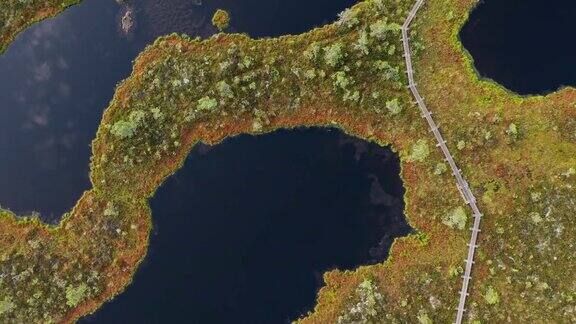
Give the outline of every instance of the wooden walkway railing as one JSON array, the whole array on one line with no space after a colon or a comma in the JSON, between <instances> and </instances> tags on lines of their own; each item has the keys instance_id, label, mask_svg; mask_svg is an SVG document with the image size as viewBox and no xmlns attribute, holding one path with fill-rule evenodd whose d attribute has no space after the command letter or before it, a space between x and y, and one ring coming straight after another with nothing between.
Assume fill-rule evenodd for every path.
<instances>
[{"instance_id":1,"label":"wooden walkway railing","mask_svg":"<svg viewBox=\"0 0 576 324\"><path fill-rule=\"evenodd\" d=\"M457 166L436 123L432 118L432 114L428 109L423 99L419 93L414 80L414 73L411 54L408 31L410 25L417 13L424 3L424 0L417 0L401 28L403 47L409 85L408 87L413 95L424 119L426 120L437 142L436 146L440 148L456 180L456 185L464 200L471 208L474 221L471 238L468 247L468 255L465 261L465 269L463 277L463 281L457 310L456 323L461 324L464 316L466 303L471 275L475 252L477 245L480 223L482 216L476 203L476 199L467 182L464 178L461 171Z\"/></svg>"}]
</instances>

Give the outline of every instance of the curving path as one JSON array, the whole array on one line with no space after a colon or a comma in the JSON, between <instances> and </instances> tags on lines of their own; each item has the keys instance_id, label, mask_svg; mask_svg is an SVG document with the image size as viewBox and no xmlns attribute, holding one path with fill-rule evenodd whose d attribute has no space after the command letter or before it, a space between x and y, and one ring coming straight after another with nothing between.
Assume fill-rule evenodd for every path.
<instances>
[{"instance_id":1,"label":"curving path","mask_svg":"<svg viewBox=\"0 0 576 324\"><path fill-rule=\"evenodd\" d=\"M409 84L409 88L413 95L422 113L422 117L425 118L437 142L436 146L441 149L448 164L449 164L457 183L457 187L467 205L469 205L472 210L474 221L471 238L468 247L468 252L462 286L457 311L456 324L461 324L465 310L466 300L468 293L468 288L471 278L471 274L475 252L477 245L478 234L482 215L476 203L476 199L471 190L468 183L464 178L461 171L456 164L441 134L437 125L433 119L432 114L426 106L423 99L419 93L414 80L414 72L412 62L408 32L409 26L424 3L424 0L417 0L409 13L407 18L401 28L404 54Z\"/></svg>"}]
</instances>

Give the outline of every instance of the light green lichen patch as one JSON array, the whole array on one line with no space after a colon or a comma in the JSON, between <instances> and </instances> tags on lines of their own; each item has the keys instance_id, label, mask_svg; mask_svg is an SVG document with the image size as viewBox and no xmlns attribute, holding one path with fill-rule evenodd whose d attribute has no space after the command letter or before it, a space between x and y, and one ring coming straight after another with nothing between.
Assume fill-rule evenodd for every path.
<instances>
[{"instance_id":1,"label":"light green lichen patch","mask_svg":"<svg viewBox=\"0 0 576 324\"><path fill-rule=\"evenodd\" d=\"M440 162L435 166L434 170L434 174L439 175L440 175L444 174L447 170L448 169L446 164L442 162Z\"/></svg>"},{"instance_id":2,"label":"light green lichen patch","mask_svg":"<svg viewBox=\"0 0 576 324\"><path fill-rule=\"evenodd\" d=\"M420 139L413 145L410 156L408 157L408 161L415 162L422 162L429 156L430 152L429 146L428 145L428 141L424 139Z\"/></svg>"},{"instance_id":3,"label":"light green lichen patch","mask_svg":"<svg viewBox=\"0 0 576 324\"><path fill-rule=\"evenodd\" d=\"M218 106L218 100L214 99L207 96L206 97L200 98L197 103L197 109L200 111L210 111L214 109Z\"/></svg>"},{"instance_id":4,"label":"light green lichen patch","mask_svg":"<svg viewBox=\"0 0 576 324\"><path fill-rule=\"evenodd\" d=\"M442 219L442 223L452 228L461 230L465 228L467 220L467 214L463 207L457 207L443 216Z\"/></svg>"},{"instance_id":5,"label":"light green lichen patch","mask_svg":"<svg viewBox=\"0 0 576 324\"><path fill-rule=\"evenodd\" d=\"M510 137L515 138L518 136L518 128L516 124L512 123L508 126L506 132Z\"/></svg>"},{"instance_id":6,"label":"light green lichen patch","mask_svg":"<svg viewBox=\"0 0 576 324\"><path fill-rule=\"evenodd\" d=\"M495 304L499 303L500 299L498 292L491 286L489 286L486 290L485 295L484 293L484 298L487 303L491 305L495 305Z\"/></svg>"},{"instance_id":7,"label":"light green lichen patch","mask_svg":"<svg viewBox=\"0 0 576 324\"><path fill-rule=\"evenodd\" d=\"M86 294L88 287L86 284L83 283L77 286L68 285L66 291L66 300L67 300L66 304L69 306L74 307L78 305L86 296Z\"/></svg>"},{"instance_id":8,"label":"light green lichen patch","mask_svg":"<svg viewBox=\"0 0 576 324\"><path fill-rule=\"evenodd\" d=\"M399 100L395 98L386 102L386 107L390 113L390 114L395 115L399 114L402 110L402 106L400 105Z\"/></svg>"},{"instance_id":9,"label":"light green lichen patch","mask_svg":"<svg viewBox=\"0 0 576 324\"><path fill-rule=\"evenodd\" d=\"M121 139L126 139L132 137L136 132L137 128L141 125L143 121L146 116L146 112L140 110L136 110L131 112L127 120L120 120L114 123L110 129L110 132L117 137Z\"/></svg>"}]
</instances>

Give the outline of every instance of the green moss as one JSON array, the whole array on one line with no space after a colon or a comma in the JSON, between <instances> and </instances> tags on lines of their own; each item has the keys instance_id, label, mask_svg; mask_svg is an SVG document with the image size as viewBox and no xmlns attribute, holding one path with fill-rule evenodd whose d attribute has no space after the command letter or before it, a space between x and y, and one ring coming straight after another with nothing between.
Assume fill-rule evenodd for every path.
<instances>
[{"instance_id":1,"label":"green moss","mask_svg":"<svg viewBox=\"0 0 576 324\"><path fill-rule=\"evenodd\" d=\"M137 126L134 122L130 121L119 120L113 124L110 130L112 134L116 136L121 139L124 139L132 137L135 133Z\"/></svg>"},{"instance_id":2,"label":"green moss","mask_svg":"<svg viewBox=\"0 0 576 324\"><path fill-rule=\"evenodd\" d=\"M393 33L397 33L400 29L400 25L396 23L390 23L385 19L381 19L370 25L370 36L371 36L381 41L386 40L389 35Z\"/></svg>"}]
</instances>

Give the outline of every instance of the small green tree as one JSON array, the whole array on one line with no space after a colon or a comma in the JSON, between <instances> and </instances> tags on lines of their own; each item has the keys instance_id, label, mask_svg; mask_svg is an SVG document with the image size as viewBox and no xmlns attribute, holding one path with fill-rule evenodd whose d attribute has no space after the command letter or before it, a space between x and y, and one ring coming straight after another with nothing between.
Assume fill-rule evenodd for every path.
<instances>
[{"instance_id":1,"label":"small green tree","mask_svg":"<svg viewBox=\"0 0 576 324\"><path fill-rule=\"evenodd\" d=\"M402 110L402 106L400 104L398 99L396 98L386 102L386 107L391 114L394 115L400 114Z\"/></svg>"},{"instance_id":2,"label":"small green tree","mask_svg":"<svg viewBox=\"0 0 576 324\"><path fill-rule=\"evenodd\" d=\"M331 76L334 81L334 87L342 89L344 91L346 91L348 86L350 85L350 79L347 78L346 73L342 71L338 71Z\"/></svg>"},{"instance_id":3,"label":"small green tree","mask_svg":"<svg viewBox=\"0 0 576 324\"><path fill-rule=\"evenodd\" d=\"M419 324L433 324L433 322L431 318L429 316L425 311L421 311L418 315L418 320Z\"/></svg>"},{"instance_id":4,"label":"small green tree","mask_svg":"<svg viewBox=\"0 0 576 324\"><path fill-rule=\"evenodd\" d=\"M121 139L124 139L129 138L133 136L137 128L137 124L132 121L131 121L120 120L115 123L112 126L110 130L112 134Z\"/></svg>"},{"instance_id":5,"label":"small green tree","mask_svg":"<svg viewBox=\"0 0 576 324\"><path fill-rule=\"evenodd\" d=\"M369 54L369 45L370 45L367 32L366 31L362 31L357 41L354 46L355 49L359 51L363 54L365 55Z\"/></svg>"},{"instance_id":6,"label":"small green tree","mask_svg":"<svg viewBox=\"0 0 576 324\"><path fill-rule=\"evenodd\" d=\"M321 51L321 47L318 43L314 42L304 51L304 56L309 60L313 62L315 62L319 57Z\"/></svg>"},{"instance_id":7,"label":"small green tree","mask_svg":"<svg viewBox=\"0 0 576 324\"><path fill-rule=\"evenodd\" d=\"M461 140L457 142L457 149L460 150L464 150L462 149L466 148L466 142L463 140Z\"/></svg>"},{"instance_id":8,"label":"small green tree","mask_svg":"<svg viewBox=\"0 0 576 324\"><path fill-rule=\"evenodd\" d=\"M338 66L342 61L344 57L344 45L340 43L335 43L335 44L328 46L327 45L324 49L324 59L327 65L334 67Z\"/></svg>"},{"instance_id":9,"label":"small green tree","mask_svg":"<svg viewBox=\"0 0 576 324\"><path fill-rule=\"evenodd\" d=\"M491 286L489 286L486 291L484 297L485 301L490 305L494 305L498 303L499 303L500 300L498 292Z\"/></svg>"},{"instance_id":10,"label":"small green tree","mask_svg":"<svg viewBox=\"0 0 576 324\"><path fill-rule=\"evenodd\" d=\"M114 123L111 127L110 132L117 137L121 139L125 139L134 136L137 129L143 121L146 115L145 111L137 110L130 113L127 120L120 120Z\"/></svg>"},{"instance_id":11,"label":"small green tree","mask_svg":"<svg viewBox=\"0 0 576 324\"><path fill-rule=\"evenodd\" d=\"M224 10L220 9L218 9L215 13L212 18L212 24L221 32L228 28L230 23L230 16L228 12Z\"/></svg>"},{"instance_id":12,"label":"small green tree","mask_svg":"<svg viewBox=\"0 0 576 324\"><path fill-rule=\"evenodd\" d=\"M387 19L381 19L370 25L370 36L371 36L378 39L378 40L382 40L386 39L389 33L394 33L399 31L401 26L395 23L389 23L388 24Z\"/></svg>"},{"instance_id":13,"label":"small green tree","mask_svg":"<svg viewBox=\"0 0 576 324\"><path fill-rule=\"evenodd\" d=\"M0 315L2 314L11 312L15 307L15 305L10 297L4 297L4 299L2 300L0 300Z\"/></svg>"},{"instance_id":14,"label":"small green tree","mask_svg":"<svg viewBox=\"0 0 576 324\"><path fill-rule=\"evenodd\" d=\"M78 286L75 287L71 285L67 286L66 293L66 298L67 300L66 304L71 307L74 307L78 305L81 301L85 299L88 286L83 283Z\"/></svg>"},{"instance_id":15,"label":"small green tree","mask_svg":"<svg viewBox=\"0 0 576 324\"><path fill-rule=\"evenodd\" d=\"M357 14L358 14L356 10L349 9L342 12L338 15L339 19L337 20L336 25L341 26L347 28L351 28L359 24L359 19L357 18Z\"/></svg>"},{"instance_id":16,"label":"small green tree","mask_svg":"<svg viewBox=\"0 0 576 324\"><path fill-rule=\"evenodd\" d=\"M425 139L419 139L413 146L410 154L407 159L410 162L422 162L429 156L430 152L429 148L428 143Z\"/></svg>"}]
</instances>

